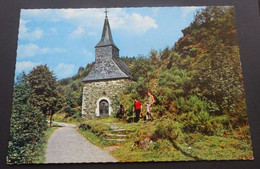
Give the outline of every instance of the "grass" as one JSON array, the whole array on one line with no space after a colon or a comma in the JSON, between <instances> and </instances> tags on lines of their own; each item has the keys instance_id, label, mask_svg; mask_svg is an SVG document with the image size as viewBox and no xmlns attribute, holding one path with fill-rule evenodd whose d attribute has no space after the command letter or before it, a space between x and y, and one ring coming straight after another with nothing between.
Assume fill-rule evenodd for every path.
<instances>
[{"instance_id":1,"label":"grass","mask_svg":"<svg viewBox=\"0 0 260 169\"><path fill-rule=\"evenodd\" d=\"M159 161L193 161L198 159L201 160L230 160L249 159L253 159L253 155L251 146L250 133L245 132L250 130L246 127L245 127L233 132L228 135L208 136L197 132L193 133L185 134L182 129L182 124L168 119L158 119L151 122L145 122L141 120L137 123L127 123L112 117L96 118L80 122L73 118L65 118L65 114L55 114L53 119L56 121L76 124L78 126L85 125L85 127L79 127L79 132L94 145L104 148L110 146L115 146L119 147L110 153L121 162ZM119 143L112 141L107 141L103 135L111 132L108 124L114 123L119 127L123 128L127 130L127 136L129 137L129 141ZM147 148L140 147L140 142L146 138L150 138L152 142L148 146Z\"/></svg>"},{"instance_id":2,"label":"grass","mask_svg":"<svg viewBox=\"0 0 260 169\"><path fill-rule=\"evenodd\" d=\"M64 117L66 117L66 113L55 113L52 118L53 121L60 122L65 122L66 118Z\"/></svg>"},{"instance_id":3,"label":"grass","mask_svg":"<svg viewBox=\"0 0 260 169\"><path fill-rule=\"evenodd\" d=\"M48 141L50 137L57 128L58 130L58 127L54 125L52 127L48 127L46 131L45 132L45 138L44 136L45 141L43 145L42 152L38 153L40 154L39 161L35 162L36 163L44 163L46 159L45 154L45 153L47 149L47 147Z\"/></svg>"},{"instance_id":4,"label":"grass","mask_svg":"<svg viewBox=\"0 0 260 169\"><path fill-rule=\"evenodd\" d=\"M130 162L153 161L184 161L205 160L228 160L251 159L253 158L250 137L234 132L227 136L209 136L198 133L193 133L185 134L181 129L181 124L172 121L168 119L166 120L156 120L152 122L144 122L141 120L137 123L127 123L111 117L106 118L98 118L85 121L84 123L89 124L91 129L80 129L80 133L93 144L102 147L117 145L119 148L112 151L110 153L121 162ZM118 127L121 127L127 129L127 134L130 140L119 144L106 141L102 135L110 130L105 125L109 123L116 123ZM140 147L140 142L146 138L150 138L151 141L147 148Z\"/></svg>"},{"instance_id":5,"label":"grass","mask_svg":"<svg viewBox=\"0 0 260 169\"><path fill-rule=\"evenodd\" d=\"M153 142L147 150L138 148L135 144L134 142L129 142L125 144L121 147L111 152L111 154L121 162L136 162L161 161L194 161L194 159L190 157L183 155L180 151L176 150L168 140L158 140L157 142Z\"/></svg>"},{"instance_id":6,"label":"grass","mask_svg":"<svg viewBox=\"0 0 260 169\"><path fill-rule=\"evenodd\" d=\"M253 157L251 145L252 144L247 141L233 136L229 136L225 138L224 137L214 136L201 136L193 137L193 141L189 143L190 150L187 149L188 146L182 145L182 148L186 151L190 151L190 154L198 156L200 159L207 160L238 160L253 159Z\"/></svg>"},{"instance_id":7,"label":"grass","mask_svg":"<svg viewBox=\"0 0 260 169\"><path fill-rule=\"evenodd\" d=\"M113 143L108 141L102 136L98 136L94 133L90 131L86 130L84 131L80 129L77 131L81 134L89 141L93 144L102 148L104 147L113 145Z\"/></svg>"},{"instance_id":8,"label":"grass","mask_svg":"<svg viewBox=\"0 0 260 169\"><path fill-rule=\"evenodd\" d=\"M66 113L55 113L53 116L52 120L56 122L60 122L72 124L79 126L80 125L82 121L81 117L79 118L78 118L74 116L68 117L66 119Z\"/></svg>"},{"instance_id":9,"label":"grass","mask_svg":"<svg viewBox=\"0 0 260 169\"><path fill-rule=\"evenodd\" d=\"M115 141L109 141L105 139L104 135L110 133L110 128L108 124L114 123L118 123L119 121L116 119L112 117L106 117L104 118L98 118L85 121L79 126L79 133L80 133L88 140L93 144L97 146L103 147L110 146L118 145L119 144Z\"/></svg>"}]
</instances>

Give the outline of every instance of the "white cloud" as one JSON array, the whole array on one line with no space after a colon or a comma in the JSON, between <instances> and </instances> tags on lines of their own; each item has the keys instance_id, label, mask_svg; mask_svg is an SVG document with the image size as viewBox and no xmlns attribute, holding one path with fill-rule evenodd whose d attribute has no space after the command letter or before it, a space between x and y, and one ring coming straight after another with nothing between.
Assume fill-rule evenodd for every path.
<instances>
[{"instance_id":1,"label":"white cloud","mask_svg":"<svg viewBox=\"0 0 260 169\"><path fill-rule=\"evenodd\" d=\"M23 61L21 62L17 62L16 65L16 70L15 71L19 73L23 72L21 71L26 71L31 69L37 65L39 65L39 63L35 63L28 61Z\"/></svg>"},{"instance_id":2,"label":"white cloud","mask_svg":"<svg viewBox=\"0 0 260 169\"><path fill-rule=\"evenodd\" d=\"M60 21L60 19L64 16L60 15L59 9L22 9L21 16L27 18L31 18L36 19L40 21L47 21L56 22Z\"/></svg>"},{"instance_id":3,"label":"white cloud","mask_svg":"<svg viewBox=\"0 0 260 169\"><path fill-rule=\"evenodd\" d=\"M75 65L71 64L67 64L61 63L55 67L54 70L55 74L59 79L68 77L74 74L75 72Z\"/></svg>"},{"instance_id":4,"label":"white cloud","mask_svg":"<svg viewBox=\"0 0 260 169\"><path fill-rule=\"evenodd\" d=\"M19 39L25 40L29 40L33 41L37 40L41 38L43 34L43 30L39 28L36 28L36 29L32 31L27 28L26 25L26 24L31 21L27 20L24 20L20 19L19 34Z\"/></svg>"},{"instance_id":5,"label":"white cloud","mask_svg":"<svg viewBox=\"0 0 260 169\"><path fill-rule=\"evenodd\" d=\"M104 22L104 9L90 8L92 9L51 9L53 10L48 9L44 9L22 10L24 18L31 18L44 21L61 21L61 20L69 23L79 28L80 27L83 29L90 28L101 29ZM110 8L108 16L109 17L110 25L112 29L121 29L132 32L137 34L141 34L145 32L150 29L157 29L158 27L155 20L152 17L143 15L139 13L127 13L125 9L121 8ZM156 13L158 10L158 8L152 8L153 12ZM56 18L55 20L52 18Z\"/></svg>"},{"instance_id":6,"label":"white cloud","mask_svg":"<svg viewBox=\"0 0 260 169\"><path fill-rule=\"evenodd\" d=\"M67 52L67 50L63 48L54 48L50 49L52 52L57 53L63 53Z\"/></svg>"},{"instance_id":7,"label":"white cloud","mask_svg":"<svg viewBox=\"0 0 260 169\"><path fill-rule=\"evenodd\" d=\"M123 27L128 27L132 28L130 30L134 31L139 34L141 34L147 31L147 30L152 28L157 29L158 27L158 26L155 22L155 20L148 16L141 16L140 14L134 13L125 19L125 23L129 23L128 24L124 24Z\"/></svg>"},{"instance_id":8,"label":"white cloud","mask_svg":"<svg viewBox=\"0 0 260 169\"><path fill-rule=\"evenodd\" d=\"M41 48L35 44L31 43L29 44L23 45L19 45L18 47L17 54L19 58L23 58L32 57L36 55L43 54L45 54L51 51L50 50L49 48Z\"/></svg>"},{"instance_id":9,"label":"white cloud","mask_svg":"<svg viewBox=\"0 0 260 169\"><path fill-rule=\"evenodd\" d=\"M77 38L82 37L82 36L85 32L85 30L81 27L80 26L72 32L70 36L72 38Z\"/></svg>"},{"instance_id":10,"label":"white cloud","mask_svg":"<svg viewBox=\"0 0 260 169\"><path fill-rule=\"evenodd\" d=\"M202 8L200 7L190 6L192 7L182 7L180 8L182 13L181 16L181 17L185 18L188 14L192 13L196 14L195 13L196 10Z\"/></svg>"},{"instance_id":11,"label":"white cloud","mask_svg":"<svg viewBox=\"0 0 260 169\"><path fill-rule=\"evenodd\" d=\"M27 58L32 57L37 55L41 55L49 53L63 53L67 52L67 50L63 48L52 48L44 47L42 48L35 44L31 43L30 44L22 45L18 45L18 47L17 54L18 58Z\"/></svg>"},{"instance_id":12,"label":"white cloud","mask_svg":"<svg viewBox=\"0 0 260 169\"><path fill-rule=\"evenodd\" d=\"M114 8L116 9L111 9L111 13L109 15L109 19L111 28L114 29L122 29L122 30L138 34L142 34L146 32L147 30L152 29L157 29L158 27L155 20L151 17L149 16L145 16L138 13L130 13L132 14L126 13L127 12L123 9L119 8Z\"/></svg>"}]
</instances>

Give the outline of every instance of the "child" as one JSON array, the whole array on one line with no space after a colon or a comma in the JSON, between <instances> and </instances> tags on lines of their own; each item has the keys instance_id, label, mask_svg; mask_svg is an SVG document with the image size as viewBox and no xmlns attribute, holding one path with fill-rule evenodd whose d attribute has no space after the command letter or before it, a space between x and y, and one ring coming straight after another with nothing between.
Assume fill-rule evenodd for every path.
<instances>
[{"instance_id":1,"label":"child","mask_svg":"<svg viewBox=\"0 0 260 169\"><path fill-rule=\"evenodd\" d=\"M156 103L155 102L155 100L152 94L148 91L147 95L148 93L148 101L146 102L147 108L146 121L148 121L149 115L152 121L153 119L153 117L151 112L152 108L152 104Z\"/></svg>"}]
</instances>

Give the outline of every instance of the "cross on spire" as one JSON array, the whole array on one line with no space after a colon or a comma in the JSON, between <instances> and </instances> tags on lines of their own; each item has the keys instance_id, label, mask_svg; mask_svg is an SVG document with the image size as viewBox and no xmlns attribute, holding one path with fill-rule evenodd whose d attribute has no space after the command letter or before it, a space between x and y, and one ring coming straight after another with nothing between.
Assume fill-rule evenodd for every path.
<instances>
[{"instance_id":1,"label":"cross on spire","mask_svg":"<svg viewBox=\"0 0 260 169\"><path fill-rule=\"evenodd\" d=\"M107 14L108 12L107 8L105 8L105 13L104 11L105 14L106 19L107 18Z\"/></svg>"},{"instance_id":2,"label":"cross on spire","mask_svg":"<svg viewBox=\"0 0 260 169\"><path fill-rule=\"evenodd\" d=\"M110 28L109 21L107 17L107 12L108 12L107 8L105 8L105 12L104 12L106 16L103 28L103 30L100 42L95 46L97 47L101 47L111 45L118 49L114 43L112 38L112 34Z\"/></svg>"}]
</instances>

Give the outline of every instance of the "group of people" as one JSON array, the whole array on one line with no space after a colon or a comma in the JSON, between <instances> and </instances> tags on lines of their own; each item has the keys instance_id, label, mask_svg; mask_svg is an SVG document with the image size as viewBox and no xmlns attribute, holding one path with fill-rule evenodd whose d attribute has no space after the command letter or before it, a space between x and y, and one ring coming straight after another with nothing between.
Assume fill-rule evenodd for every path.
<instances>
[{"instance_id":1,"label":"group of people","mask_svg":"<svg viewBox=\"0 0 260 169\"><path fill-rule=\"evenodd\" d=\"M152 106L155 102L154 96L148 91L147 93L148 97L147 101L145 103L147 107L146 114L144 115L143 113L142 116L143 116L145 121L152 120L154 119L152 115ZM142 105L140 101L136 98L134 98L134 101L133 112L135 112L135 122L138 122L140 118L140 114L143 112L142 109Z\"/></svg>"}]
</instances>

